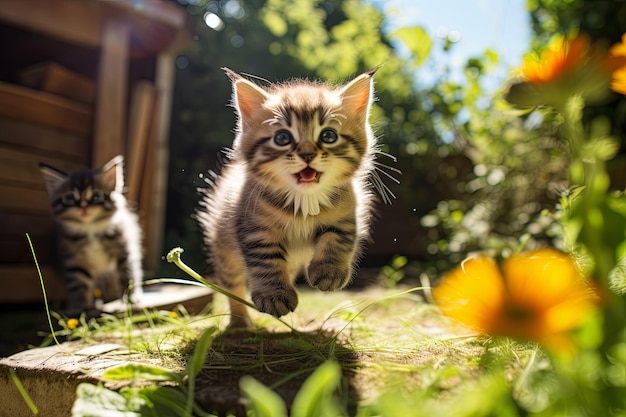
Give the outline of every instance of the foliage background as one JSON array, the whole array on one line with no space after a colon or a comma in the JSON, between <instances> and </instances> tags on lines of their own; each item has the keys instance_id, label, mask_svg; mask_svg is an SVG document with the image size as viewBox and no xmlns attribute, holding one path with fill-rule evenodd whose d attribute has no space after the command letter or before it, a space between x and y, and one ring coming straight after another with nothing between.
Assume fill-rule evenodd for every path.
<instances>
[{"instance_id":1,"label":"foliage background","mask_svg":"<svg viewBox=\"0 0 626 417\"><path fill-rule=\"evenodd\" d=\"M374 6L361 0L306 0L196 1L183 4L189 12L193 39L187 51L178 58L170 140L170 160L166 232L163 253L176 246L185 247L187 263L202 271L204 258L199 230L192 215L197 205L197 187L204 187L203 175L217 167L219 149L232 143L235 118L230 103L231 86L220 68L224 66L274 82L299 76L341 82L369 68L382 65L376 76L377 101L371 117L385 150L399 159L381 161L401 170L400 185L386 181L397 197L392 206L382 206L364 266L400 265L402 276L417 276L425 271L433 278L454 265L470 252L488 249L492 255L507 255L523 244L528 248L550 245L559 247L559 235L552 210L567 185L567 155L557 134L556 121L535 111L520 118L501 101L503 91L490 88L500 66L497 53L489 51L466 62L463 82L452 81L449 68L437 66L429 52L436 47L447 53L455 47L453 39L431 37L420 27L408 27L387 35L382 30L386 17ZM530 19L535 36L528 50L545 44L547 38L557 30L570 31L579 27L595 37L617 41L626 22L625 2L528 0ZM615 98L610 104L592 110L610 117L614 133L624 131L626 120L626 100ZM623 188L626 174L622 157L611 162L615 186ZM214 31L203 22L206 11L220 16L224 29ZM429 86L420 84L420 71L435 71L439 74L437 81ZM162 274L178 276L181 272L163 262ZM400 43L413 54L408 57L397 52ZM395 255L403 257L401 262L392 261Z\"/></svg>"},{"instance_id":2,"label":"foliage background","mask_svg":"<svg viewBox=\"0 0 626 417\"><path fill-rule=\"evenodd\" d=\"M626 2L622 1L598 0L569 0L564 2L556 0L528 0L528 4L534 36L531 43L532 49L539 49L555 32L568 33L579 31L587 34L594 40L614 44L620 41L626 27ZM620 153L617 158L609 161L608 167L611 172L612 189L622 190L626 188L626 142L623 137L626 130L626 97L615 94L605 105L589 107L585 109L585 120L591 120L598 116L603 116L610 125L612 135L621 139Z\"/></svg>"}]
</instances>

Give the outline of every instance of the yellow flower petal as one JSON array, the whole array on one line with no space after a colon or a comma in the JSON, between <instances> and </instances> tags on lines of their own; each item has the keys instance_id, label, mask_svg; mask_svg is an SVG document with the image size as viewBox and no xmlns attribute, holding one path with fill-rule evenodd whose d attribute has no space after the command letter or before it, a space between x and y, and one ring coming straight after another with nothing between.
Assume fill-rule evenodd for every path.
<instances>
[{"instance_id":1,"label":"yellow flower petal","mask_svg":"<svg viewBox=\"0 0 626 417\"><path fill-rule=\"evenodd\" d=\"M503 264L503 274L506 280L506 285L511 297L521 302L543 305L550 305L558 302L569 294L569 290L580 281L580 275L573 262L568 256L552 249L544 249L510 257Z\"/></svg>"},{"instance_id":2,"label":"yellow flower petal","mask_svg":"<svg viewBox=\"0 0 626 417\"><path fill-rule=\"evenodd\" d=\"M469 258L453 271L444 277L443 281L432 293L444 314L457 321L489 334L513 337L519 339L536 341L553 348L571 346L567 332L581 325L586 318L596 307L594 295L587 287L573 261L569 256L553 249L544 249L510 257L504 262L501 273L494 260L485 257Z\"/></svg>"},{"instance_id":3,"label":"yellow flower petal","mask_svg":"<svg viewBox=\"0 0 626 417\"><path fill-rule=\"evenodd\" d=\"M501 309L504 288L502 278L495 262L491 259L483 256L466 259L459 267L444 277L442 283L433 290L433 296L444 313L451 318L477 330L485 332L489 330L492 317L492 312Z\"/></svg>"},{"instance_id":4,"label":"yellow flower petal","mask_svg":"<svg viewBox=\"0 0 626 417\"><path fill-rule=\"evenodd\" d=\"M610 70L612 70L612 80L611 87L613 91L626 95L626 33L623 34L621 43L616 44L611 47L609 51L609 63L607 64Z\"/></svg>"},{"instance_id":5,"label":"yellow flower petal","mask_svg":"<svg viewBox=\"0 0 626 417\"><path fill-rule=\"evenodd\" d=\"M78 327L79 323L79 321L78 320L74 318L71 318L67 320L67 327L71 330L73 330Z\"/></svg>"}]
</instances>

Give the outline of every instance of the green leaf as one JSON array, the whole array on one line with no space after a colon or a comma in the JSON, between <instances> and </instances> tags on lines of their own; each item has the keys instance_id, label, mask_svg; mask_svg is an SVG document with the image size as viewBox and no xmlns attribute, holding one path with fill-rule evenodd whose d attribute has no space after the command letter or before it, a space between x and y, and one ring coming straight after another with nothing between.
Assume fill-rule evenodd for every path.
<instances>
[{"instance_id":1,"label":"green leaf","mask_svg":"<svg viewBox=\"0 0 626 417\"><path fill-rule=\"evenodd\" d=\"M490 67L495 67L499 62L499 57L498 52L492 49L488 49L484 51L485 60Z\"/></svg>"},{"instance_id":2,"label":"green leaf","mask_svg":"<svg viewBox=\"0 0 626 417\"><path fill-rule=\"evenodd\" d=\"M400 256L395 256L392 261L392 267L396 269L399 269L407 265L408 261L407 257L398 255Z\"/></svg>"},{"instance_id":3,"label":"green leaf","mask_svg":"<svg viewBox=\"0 0 626 417\"><path fill-rule=\"evenodd\" d=\"M156 366L143 364L128 364L108 369L103 373L102 377L104 380L115 381L131 380L154 381L167 381L180 382L181 378L179 374L164 368Z\"/></svg>"},{"instance_id":4,"label":"green leaf","mask_svg":"<svg viewBox=\"0 0 626 417\"><path fill-rule=\"evenodd\" d=\"M275 36L279 38L285 36L288 30L288 24L281 15L271 10L267 10L263 15L263 21L267 27L272 33Z\"/></svg>"},{"instance_id":5,"label":"green leaf","mask_svg":"<svg viewBox=\"0 0 626 417\"><path fill-rule=\"evenodd\" d=\"M529 108L545 105L551 105L561 109L565 104L569 96L557 86L550 84L535 84L520 80L516 80L509 84L507 90L504 94L504 99L517 108Z\"/></svg>"},{"instance_id":6,"label":"green leaf","mask_svg":"<svg viewBox=\"0 0 626 417\"><path fill-rule=\"evenodd\" d=\"M250 376L243 376L239 383L241 390L244 394L248 398L255 417L287 417L287 409L281 397L273 391L252 377Z\"/></svg>"},{"instance_id":7,"label":"green leaf","mask_svg":"<svg viewBox=\"0 0 626 417\"><path fill-rule=\"evenodd\" d=\"M335 403L333 395L339 384L341 376L341 368L336 362L328 361L321 365L304 383L294 399L292 407L292 417L322 417L330 415L338 415L338 408Z\"/></svg>"},{"instance_id":8,"label":"green leaf","mask_svg":"<svg viewBox=\"0 0 626 417\"><path fill-rule=\"evenodd\" d=\"M611 138L595 138L586 143L583 149L583 158L586 156L592 156L596 159L602 161L607 161L611 159L615 156L618 151L620 146L618 142Z\"/></svg>"},{"instance_id":9,"label":"green leaf","mask_svg":"<svg viewBox=\"0 0 626 417\"><path fill-rule=\"evenodd\" d=\"M208 351L211 346L213 339L213 335L217 328L215 327L210 327L204 331L198 340L193 355L186 368L186 373L188 376L188 387L186 403L186 407L187 413L190 413L194 403L195 383L195 379L196 377L203 367L205 362Z\"/></svg>"},{"instance_id":10,"label":"green leaf","mask_svg":"<svg viewBox=\"0 0 626 417\"><path fill-rule=\"evenodd\" d=\"M213 339L213 335L217 328L215 327L210 327L203 332L198 341L194 350L193 356L190 361L187 365L186 373L189 378L195 378L202 368L206 360L206 357L211 346Z\"/></svg>"},{"instance_id":11,"label":"green leaf","mask_svg":"<svg viewBox=\"0 0 626 417\"><path fill-rule=\"evenodd\" d=\"M620 194L609 195L607 198L607 206L614 215L608 220L616 223L610 223L608 226L613 236L614 240L613 242L615 250L615 256L617 260L622 260L626 255L626 195L620 193ZM621 230L618 228L623 227Z\"/></svg>"},{"instance_id":12,"label":"green leaf","mask_svg":"<svg viewBox=\"0 0 626 417\"><path fill-rule=\"evenodd\" d=\"M107 389L101 385L95 385L87 383L82 383L77 386L76 395L77 397L72 408L72 417L141 417L142 414L131 408L131 404L137 404L136 401L131 402L121 394Z\"/></svg>"},{"instance_id":13,"label":"green leaf","mask_svg":"<svg viewBox=\"0 0 626 417\"><path fill-rule=\"evenodd\" d=\"M565 237L577 241L588 247L592 245L603 248L603 254L614 267L624 255L626 250L626 198L622 195L607 195L601 194L591 207L584 200L590 198L590 194L585 194L572 202L569 210L564 218Z\"/></svg>"},{"instance_id":14,"label":"green leaf","mask_svg":"<svg viewBox=\"0 0 626 417\"><path fill-rule=\"evenodd\" d=\"M130 390L123 392L131 397L141 397L150 404L150 408L154 410L154 415L161 416L190 416L191 414L186 411L185 406L186 397L184 393L177 389L170 387L151 386L139 389L137 392L131 392Z\"/></svg>"},{"instance_id":15,"label":"green leaf","mask_svg":"<svg viewBox=\"0 0 626 417\"><path fill-rule=\"evenodd\" d=\"M401 28L391 34L391 37L400 39L408 48L414 56L414 67L418 67L421 66L429 54L432 46L432 40L423 28L418 26Z\"/></svg>"}]
</instances>

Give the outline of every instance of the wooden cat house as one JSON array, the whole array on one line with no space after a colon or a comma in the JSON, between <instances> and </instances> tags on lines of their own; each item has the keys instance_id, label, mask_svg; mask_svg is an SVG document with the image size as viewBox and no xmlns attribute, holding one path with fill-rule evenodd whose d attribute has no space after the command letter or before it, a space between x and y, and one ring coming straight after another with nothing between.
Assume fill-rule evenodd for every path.
<instances>
[{"instance_id":1,"label":"wooden cat house","mask_svg":"<svg viewBox=\"0 0 626 417\"><path fill-rule=\"evenodd\" d=\"M63 298L61 281L56 279L50 252L52 220L44 183L38 168L40 161L65 170L100 166L117 154L125 155L127 198L137 207L144 231L145 269L152 271L160 260L167 176L169 118L176 56L185 40L186 11L172 2L148 0L20 0L3 2L0 6L0 146L0 304L42 301L42 293L36 268L25 234L30 235L45 281L48 298L55 299Z\"/></svg>"}]
</instances>

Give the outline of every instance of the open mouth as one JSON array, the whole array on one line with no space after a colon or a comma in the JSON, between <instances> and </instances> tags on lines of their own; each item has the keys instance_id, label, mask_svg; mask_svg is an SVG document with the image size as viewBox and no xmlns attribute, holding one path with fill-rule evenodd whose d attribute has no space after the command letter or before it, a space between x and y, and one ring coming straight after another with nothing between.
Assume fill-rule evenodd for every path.
<instances>
[{"instance_id":1,"label":"open mouth","mask_svg":"<svg viewBox=\"0 0 626 417\"><path fill-rule=\"evenodd\" d=\"M315 183L319 181L320 173L311 167L307 167L301 171L296 174L295 175L297 179L298 183Z\"/></svg>"}]
</instances>

